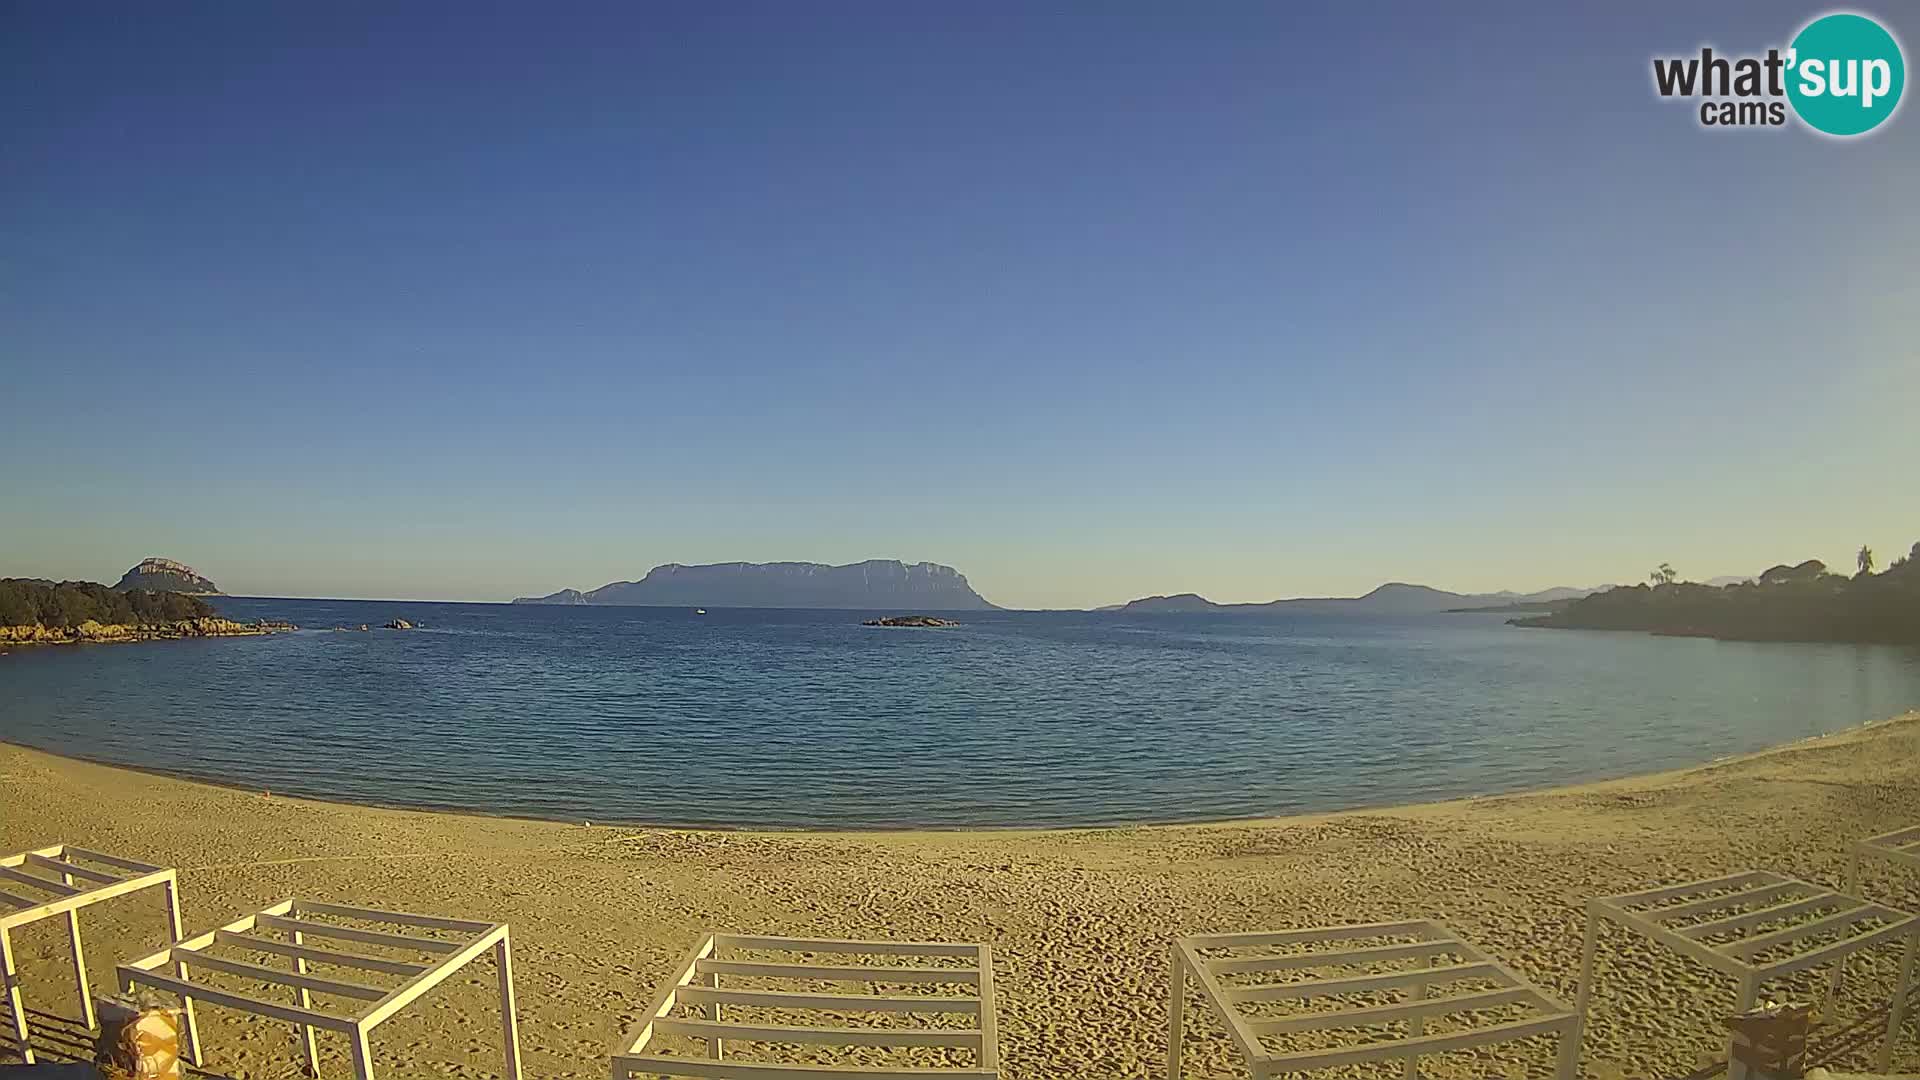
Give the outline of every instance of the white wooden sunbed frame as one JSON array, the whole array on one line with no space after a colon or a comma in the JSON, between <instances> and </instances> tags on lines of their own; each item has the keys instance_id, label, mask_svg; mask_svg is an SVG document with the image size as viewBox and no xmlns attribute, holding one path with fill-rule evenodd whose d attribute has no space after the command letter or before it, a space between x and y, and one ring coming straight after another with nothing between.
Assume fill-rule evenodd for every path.
<instances>
[{"instance_id":1,"label":"white wooden sunbed frame","mask_svg":"<svg viewBox=\"0 0 1920 1080\"><path fill-rule=\"evenodd\" d=\"M703 936L656 995L640 1022L627 1033L612 1055L613 1080L627 1080L633 1073L728 1080L995 1080L999 1075L991 948L985 944L792 938L714 933ZM792 1044L966 1048L973 1051L975 1066L954 1068L765 1063L726 1059L723 1048L727 1040ZM856 1012L972 1014L978 1018L976 1027L824 1027L723 1021L721 1007L728 1004L768 1008ZM848 994L721 988L721 976L972 986L972 992L952 996ZM724 950L968 959L967 966L932 967L836 965L723 958ZM656 1035L686 1036L707 1041L708 1058L648 1053ZM703 1007L702 1019L674 1017L675 1008L686 1003Z\"/></svg>"},{"instance_id":2,"label":"white wooden sunbed frame","mask_svg":"<svg viewBox=\"0 0 1920 1080\"><path fill-rule=\"evenodd\" d=\"M180 937L181 919L175 870L68 845L57 845L0 858L0 976L10 1009L13 1033L25 1064L35 1064L11 936L14 929L64 913L84 1020L89 1030L97 1027L80 930L79 911L84 907L152 887L164 887L169 919L169 940ZM25 890L36 890L51 897L32 895Z\"/></svg>"},{"instance_id":3,"label":"white wooden sunbed frame","mask_svg":"<svg viewBox=\"0 0 1920 1080\"><path fill-rule=\"evenodd\" d=\"M1862 864L1867 860L1878 860L1910 870L1920 871L1920 826L1912 826L1854 842L1850 847L1846 886L1850 893L1858 894L1864 891L1861 880Z\"/></svg>"},{"instance_id":4,"label":"white wooden sunbed frame","mask_svg":"<svg viewBox=\"0 0 1920 1080\"><path fill-rule=\"evenodd\" d=\"M188 1013L188 1056L195 1065L204 1064L198 1037L191 1021L194 1000L291 1022L301 1029L309 1074L319 1076L315 1028L348 1035L356 1080L372 1080L374 1073L368 1039L372 1029L491 949L497 968L507 1080L522 1080L508 924L409 914L331 903L290 899L117 968L126 986L145 985L180 995ZM188 979L188 963L203 969L295 989L296 1005L267 1000ZM333 939L434 956L430 963L310 947L309 938ZM311 963L405 977L400 986L386 987L309 973ZM292 971L207 953L216 944L292 958ZM313 993L372 1002L361 1011L345 1017L314 1008ZM450 931L453 937L371 930L303 917L336 917L415 930ZM286 932L286 941L269 934L272 930ZM176 975L161 973L169 965L175 966Z\"/></svg>"},{"instance_id":5,"label":"white wooden sunbed frame","mask_svg":"<svg viewBox=\"0 0 1920 1080\"><path fill-rule=\"evenodd\" d=\"M1765 982L1829 964L1834 965L1827 992L1830 1004L1837 996L1848 958L1858 952L1905 938L1905 947L1877 1071L1888 1073L1895 1039L1901 1025L1920 938L1920 921L1910 914L1772 872L1752 871L1615 896L1590 899L1576 1010L1584 1022L1593 994L1595 957L1600 921L1610 921L1733 979L1738 983L1737 1014L1753 1009ZM1813 937L1836 933L1851 934L1772 961L1755 961L1754 956ZM1729 1047L1729 1080L1742 1080L1746 1066L1733 1057ZM1756 927L1798 919L1784 928L1753 934ZM1885 923L1877 928L1864 925L1870 919Z\"/></svg>"},{"instance_id":6,"label":"white wooden sunbed frame","mask_svg":"<svg viewBox=\"0 0 1920 1080\"><path fill-rule=\"evenodd\" d=\"M1181 1080L1187 976L1197 980L1201 997L1221 1019L1255 1080L1288 1073L1375 1061L1402 1061L1405 1080L1417 1080L1419 1056L1557 1032L1561 1041L1559 1080L1570 1080L1577 1053L1578 1017L1504 965L1434 921L1416 920L1264 932L1199 935L1176 938L1172 945L1169 1014L1168 1078ZM1369 1027L1405 1021L1406 1037L1336 1048L1277 1053L1265 1049L1261 1037L1303 1031ZM1250 1014L1239 1007L1246 1002L1336 997L1405 988L1405 1000L1386 1005L1367 1005L1277 1017ZM1420 959L1429 966L1235 987L1223 984L1221 975L1315 968L1357 968L1406 959ZM1424 1034L1425 1018L1514 1005L1530 1007L1537 1015L1460 1031ZM1469 979L1494 983L1495 989L1428 997L1429 987ZM1287 947L1288 952L1207 958L1200 951L1276 947ZM1357 940L1413 938L1411 943L1358 945ZM1296 949L1323 943L1336 945L1331 949Z\"/></svg>"}]
</instances>

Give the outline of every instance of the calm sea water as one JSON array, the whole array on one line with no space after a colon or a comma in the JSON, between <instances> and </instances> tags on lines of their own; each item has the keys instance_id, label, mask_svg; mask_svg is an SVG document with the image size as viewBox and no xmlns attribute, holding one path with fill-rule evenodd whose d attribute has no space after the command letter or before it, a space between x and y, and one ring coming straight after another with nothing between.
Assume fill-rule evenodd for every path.
<instances>
[{"instance_id":1,"label":"calm sea water","mask_svg":"<svg viewBox=\"0 0 1920 1080\"><path fill-rule=\"evenodd\" d=\"M530 607L219 598L228 615L287 619L311 630L265 638L18 650L0 659L0 738L54 751L314 797L549 817L672 824L821 827L1083 825L1218 819L1415 801L1511 790L1680 766L1809 736L1920 707L1920 651L1880 647L1735 643L1505 627L1497 615L1440 615L1416 618L1156 616L1037 613L969 613L962 628L934 631L865 629L854 612ZM336 633L324 628L387 621L399 615L421 630Z\"/></svg>"}]
</instances>

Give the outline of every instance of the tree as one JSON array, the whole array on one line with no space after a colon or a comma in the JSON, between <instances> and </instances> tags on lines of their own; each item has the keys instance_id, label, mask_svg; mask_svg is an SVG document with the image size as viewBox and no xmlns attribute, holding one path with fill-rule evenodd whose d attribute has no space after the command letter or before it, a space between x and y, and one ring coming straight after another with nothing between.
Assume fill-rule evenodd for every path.
<instances>
[{"instance_id":1,"label":"tree","mask_svg":"<svg viewBox=\"0 0 1920 1080\"><path fill-rule=\"evenodd\" d=\"M1872 574L1875 566L1875 557L1870 547L1863 545L1859 550L1856 556L1859 576L1867 576Z\"/></svg>"},{"instance_id":2,"label":"tree","mask_svg":"<svg viewBox=\"0 0 1920 1080\"><path fill-rule=\"evenodd\" d=\"M1673 584L1677 579L1677 574L1670 564L1664 562L1649 574L1649 580L1657 586Z\"/></svg>"}]
</instances>

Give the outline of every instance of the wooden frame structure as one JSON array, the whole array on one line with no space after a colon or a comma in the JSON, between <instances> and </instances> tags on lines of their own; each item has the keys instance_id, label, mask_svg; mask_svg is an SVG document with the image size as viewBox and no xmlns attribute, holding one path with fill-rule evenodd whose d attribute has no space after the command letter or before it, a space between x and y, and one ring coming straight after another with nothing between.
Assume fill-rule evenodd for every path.
<instances>
[{"instance_id":1,"label":"wooden frame structure","mask_svg":"<svg viewBox=\"0 0 1920 1080\"><path fill-rule=\"evenodd\" d=\"M188 940L176 939L170 947L117 968L128 989L141 984L180 995L188 1017L188 1056L195 1065L204 1065L198 1034L191 1021L194 1000L290 1022L301 1030L309 1074L319 1076L315 1028L348 1035L356 1080L372 1080L374 1073L368 1039L372 1029L491 949L496 962L502 1014L506 1080L522 1080L508 925L388 911L331 903L289 899ZM294 1004L268 1000L189 979L188 965L294 990ZM389 987L311 972L312 964L402 976L401 985ZM309 946L312 938L377 946L393 953L431 956L426 962ZM292 971L213 954L209 950L217 945L293 959ZM348 1016L316 1009L312 997L315 993L369 1003ZM309 917L315 916L378 924L386 928L374 930ZM444 936L428 936L421 930L449 932ZM161 972L171 964L176 974ZM286 940L270 934L284 931Z\"/></svg>"},{"instance_id":2,"label":"wooden frame structure","mask_svg":"<svg viewBox=\"0 0 1920 1080\"><path fill-rule=\"evenodd\" d=\"M1869 859L1876 859L1911 870L1920 871L1920 826L1913 826L1853 842L1850 846L1845 886L1851 892L1857 894L1863 891L1861 880L1862 861Z\"/></svg>"},{"instance_id":3,"label":"wooden frame structure","mask_svg":"<svg viewBox=\"0 0 1920 1080\"><path fill-rule=\"evenodd\" d=\"M83 1016L89 1030L97 1027L80 930L79 911L84 907L152 887L165 888L171 940L180 937L181 919L176 871L168 868L62 844L0 858L0 973L11 1015L12 1031L25 1064L35 1064L11 936L19 927L64 913ZM47 896L26 894L25 889L37 890Z\"/></svg>"},{"instance_id":4,"label":"wooden frame structure","mask_svg":"<svg viewBox=\"0 0 1920 1080\"><path fill-rule=\"evenodd\" d=\"M1877 1070L1889 1072L1894 1041L1902 1023L1920 937L1920 920L1910 914L1768 871L1752 871L1620 895L1590 899L1576 1010L1583 1023L1591 1002L1598 931L1601 920L1608 920L1737 981L1739 1014L1754 1008L1764 982L1833 963L1828 989L1829 1003L1837 997L1849 955L1905 937L1906 943ZM1730 1041L1728 1070L1731 1080L1742 1080L1746 1067L1732 1057ZM1805 940L1836 934L1843 936L1819 945ZM1797 950L1771 960L1758 958L1790 949Z\"/></svg>"},{"instance_id":5,"label":"wooden frame structure","mask_svg":"<svg viewBox=\"0 0 1920 1080\"><path fill-rule=\"evenodd\" d=\"M1278 931L1187 936L1175 939L1171 948L1168 1062L1168 1080L1181 1080L1187 976L1198 981L1201 997L1220 1017L1255 1080L1283 1074L1374 1061L1402 1061L1405 1080L1417 1080L1419 1056L1556 1032L1560 1039L1559 1080L1571 1080L1578 1039L1578 1016L1504 965L1434 921L1414 920ZM1326 1049L1274 1053L1261 1042L1265 1037L1297 1032L1364 1028L1404 1022L1405 1037ZM1348 1007L1275 1016L1254 1014L1242 1006L1273 1001L1347 998L1403 989L1405 997L1390 1004L1340 1003ZM1459 1031L1425 1034L1425 1018L1512 1006L1523 1006L1535 1015ZM1230 986L1222 977L1299 971L1318 968L1359 969L1362 973ZM1486 989L1429 996L1432 989L1466 981L1493 985ZM1201 950L1267 950L1258 953L1209 958ZM1418 960L1422 966L1372 971L1373 966L1405 960ZM1362 944L1369 939L1388 940L1388 944Z\"/></svg>"},{"instance_id":6,"label":"wooden frame structure","mask_svg":"<svg viewBox=\"0 0 1920 1080\"><path fill-rule=\"evenodd\" d=\"M1000 1076L991 946L967 943L841 940L709 933L703 936L652 1000L642 1020L628 1032L612 1054L613 1080L627 1080L634 1073L725 1080L996 1080ZM726 1059L724 1047L728 1041L821 1045L960 1048L973 1051L972 1067L910 1067L771 1063ZM723 1021L722 1006L862 1013L942 1013L976 1015L976 1027L830 1027ZM970 986L972 993L911 994L841 993L720 987L721 976L733 978ZM723 951L764 954L825 953L856 957L954 958L971 961L963 966L903 966L806 963L722 957ZM658 1035L683 1036L706 1041L707 1058L648 1052ZM680 1018L673 1014L683 1004L701 1008L702 1018Z\"/></svg>"}]
</instances>

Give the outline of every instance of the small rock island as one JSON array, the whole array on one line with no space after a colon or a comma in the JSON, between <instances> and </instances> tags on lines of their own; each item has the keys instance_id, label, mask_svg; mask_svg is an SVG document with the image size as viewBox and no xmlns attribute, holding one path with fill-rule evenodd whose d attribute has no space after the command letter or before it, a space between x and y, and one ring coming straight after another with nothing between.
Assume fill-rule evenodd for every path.
<instances>
[{"instance_id":1,"label":"small rock island","mask_svg":"<svg viewBox=\"0 0 1920 1080\"><path fill-rule=\"evenodd\" d=\"M926 615L912 615L910 616L894 616L863 621L862 626L917 628L944 628L961 626L959 622Z\"/></svg>"}]
</instances>

